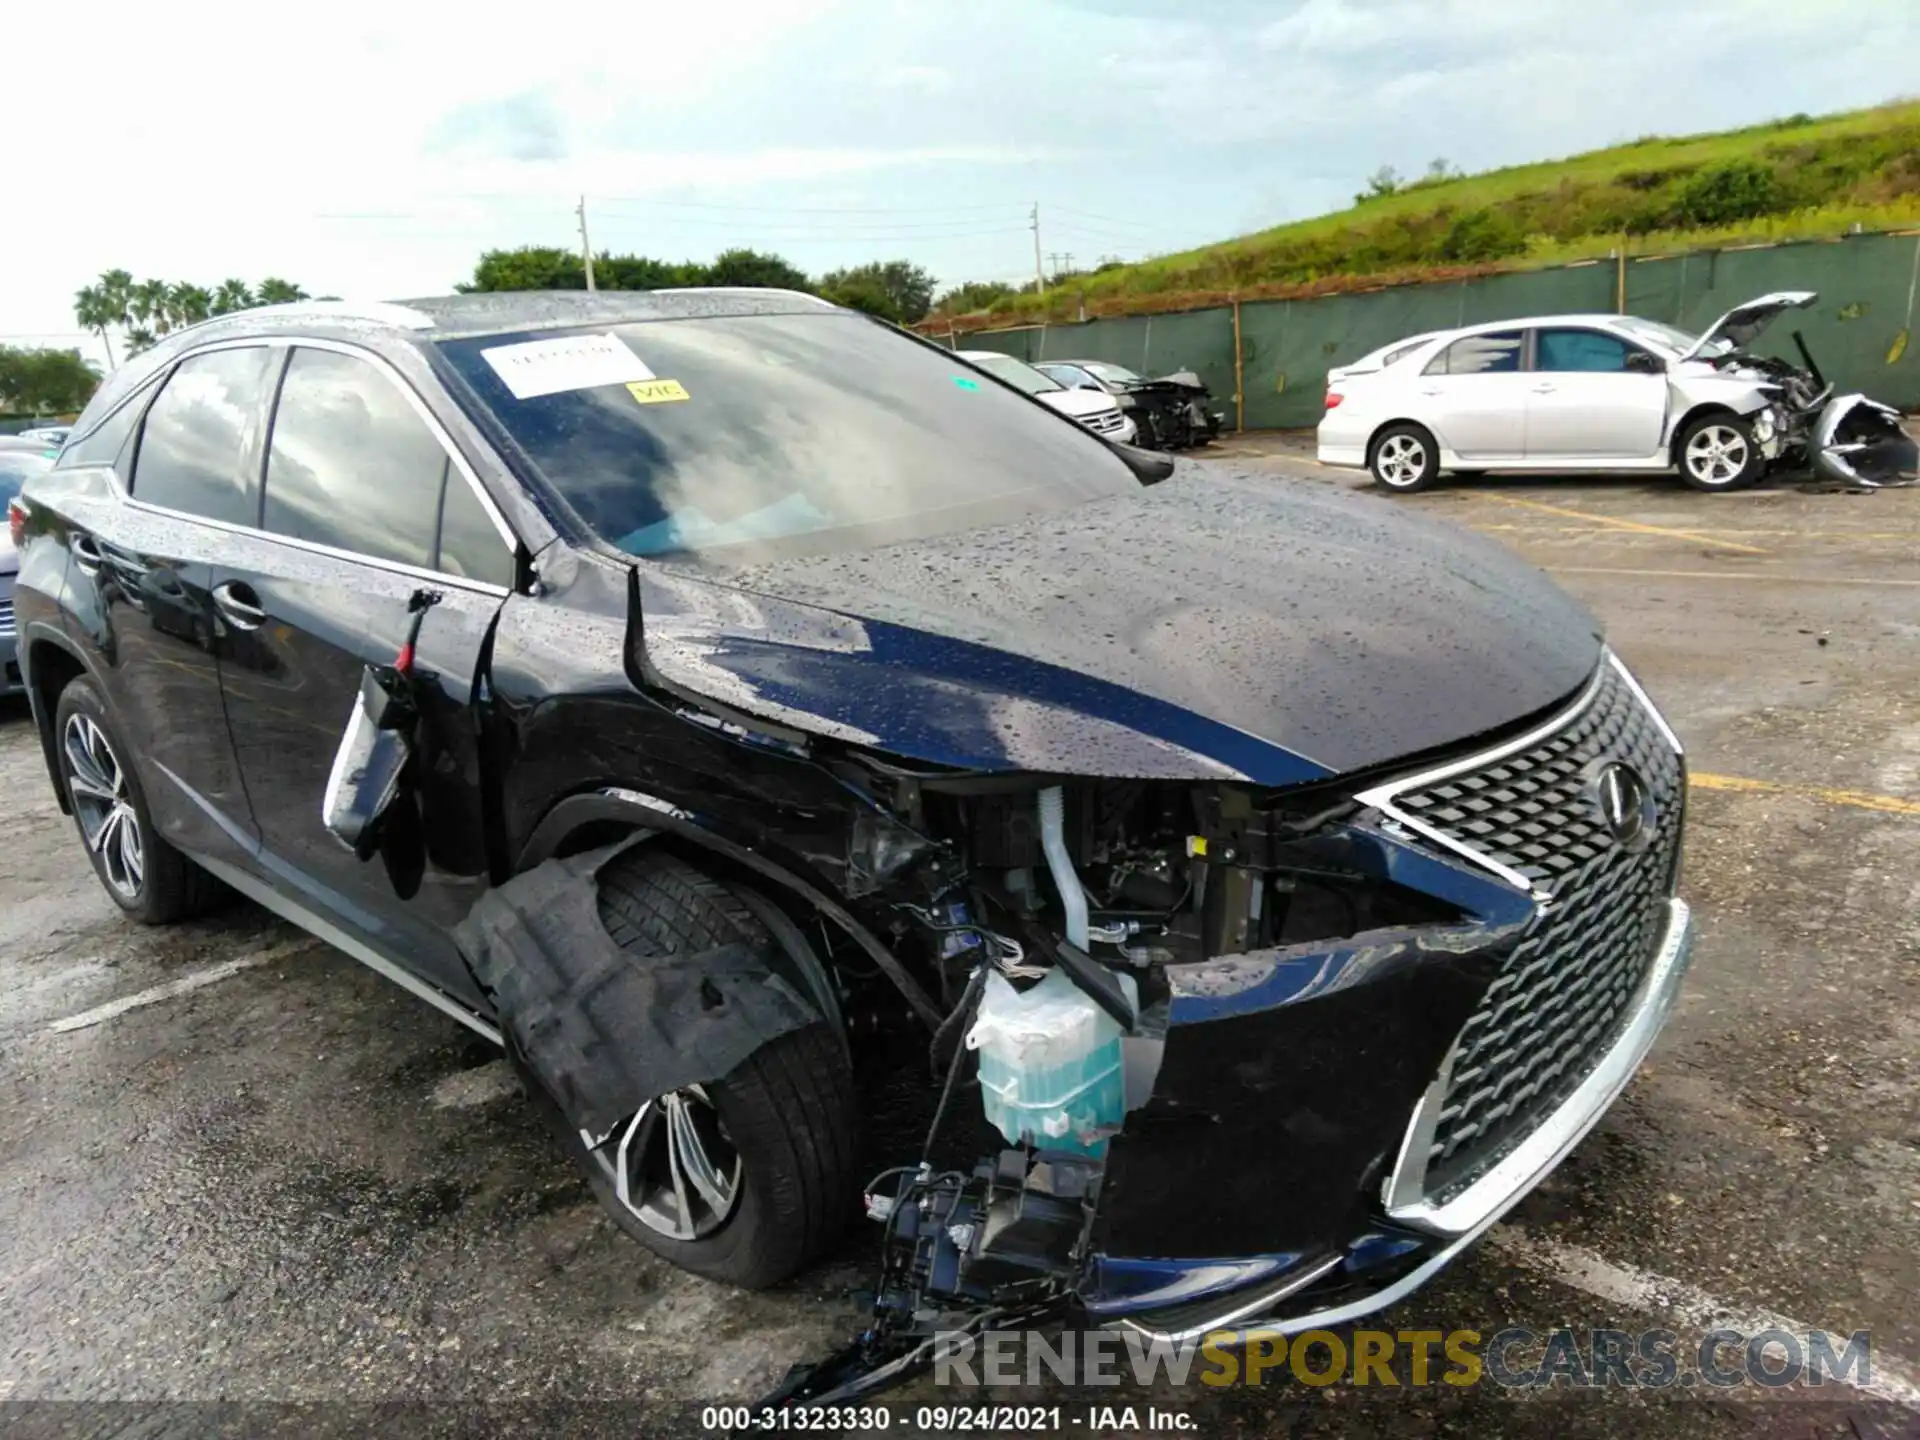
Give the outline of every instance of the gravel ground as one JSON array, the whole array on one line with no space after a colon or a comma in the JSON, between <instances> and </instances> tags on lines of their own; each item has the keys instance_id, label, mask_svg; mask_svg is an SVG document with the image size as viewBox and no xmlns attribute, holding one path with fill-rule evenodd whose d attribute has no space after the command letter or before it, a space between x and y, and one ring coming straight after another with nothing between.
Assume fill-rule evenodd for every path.
<instances>
[{"instance_id":1,"label":"gravel ground","mask_svg":"<svg viewBox=\"0 0 1920 1440\"><path fill-rule=\"evenodd\" d=\"M483 1043L343 956L247 906L164 932L129 927L100 893L50 792L24 705L0 710L0 783L12 799L0 877L0 1416L8 1433L656 1433L699 1429L701 1404L753 1397L799 1360L848 1338L875 1236L855 1232L835 1259L774 1294L733 1293L660 1264L604 1222ZM1063 1406L1062 1429L1089 1430L1088 1405L1153 1406L1185 1416L1193 1433L1604 1435L1905 1435L1920 1416L1886 1402L1920 1368L1920 729L1920 493L1691 495L1673 483L1529 479L1461 486L1398 502L1493 535L1548 569L1593 608L1682 735L1697 776L1684 882L1702 930L1683 1000L1649 1064L1592 1136L1483 1246L1379 1324L1398 1330L1570 1326L1699 1333L1713 1312L1873 1334L1880 1387L1766 1401L1757 1392L1330 1387L1062 1389L969 1394L920 1381L895 1396L901 1434L917 1405L1026 1398ZM1238 437L1220 451L1284 484L1354 484L1354 477L1317 469L1286 438ZM216 983L76 1029L53 1023L219 962L255 961Z\"/></svg>"}]
</instances>

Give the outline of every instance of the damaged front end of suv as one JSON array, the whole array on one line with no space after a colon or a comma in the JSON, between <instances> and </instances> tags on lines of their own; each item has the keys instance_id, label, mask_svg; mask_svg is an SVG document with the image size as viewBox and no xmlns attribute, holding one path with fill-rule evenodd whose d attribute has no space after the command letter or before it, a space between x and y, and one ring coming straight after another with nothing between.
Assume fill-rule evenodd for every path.
<instances>
[{"instance_id":1,"label":"damaged front end of suv","mask_svg":"<svg viewBox=\"0 0 1920 1440\"><path fill-rule=\"evenodd\" d=\"M1685 794L1677 742L1615 656L1568 703L1492 744L1409 771L1275 790L1236 784L918 778L902 784L915 823L946 839L960 877L909 910L938 931L943 962L974 975L946 1029L965 1026L983 973L1064 973L1122 1032L1124 1112L1111 1125L1014 1135L967 1170L937 1170L926 1153L867 1194L868 1213L886 1227L874 1322L845 1353L794 1371L778 1398L806 1402L857 1397L932 1360L939 1337L1019 1324L1115 1325L1176 1342L1253 1327L1295 1332L1354 1319L1411 1292L1503 1213L1578 1141L1624 1085L1664 1020L1687 962L1687 908L1674 895Z\"/></svg>"}]
</instances>

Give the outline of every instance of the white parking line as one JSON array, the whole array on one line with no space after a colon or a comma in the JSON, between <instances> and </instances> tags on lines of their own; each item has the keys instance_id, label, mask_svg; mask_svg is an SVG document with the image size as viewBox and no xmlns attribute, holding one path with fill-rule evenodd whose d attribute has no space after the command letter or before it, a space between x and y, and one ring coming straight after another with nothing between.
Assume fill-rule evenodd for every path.
<instances>
[{"instance_id":1,"label":"white parking line","mask_svg":"<svg viewBox=\"0 0 1920 1440\"><path fill-rule=\"evenodd\" d=\"M1701 1329L1726 1328L1750 1337L1771 1329L1804 1336L1815 1327L1777 1313L1725 1301L1692 1284L1612 1262L1585 1248L1531 1234L1515 1225L1499 1225L1487 1233L1486 1243L1509 1258L1545 1273L1549 1278L1612 1304L1645 1311L1670 1313ZM1833 1378L1876 1399L1909 1407L1920 1407L1920 1367L1875 1347L1871 1353L1870 1372L1864 1383L1849 1374Z\"/></svg>"},{"instance_id":2,"label":"white parking line","mask_svg":"<svg viewBox=\"0 0 1920 1440\"><path fill-rule=\"evenodd\" d=\"M303 938L259 952L219 963L71 1016L51 1022L47 1029L54 1033L66 1033L95 1026L133 1010L161 1002L216 983L242 971L272 962L318 944L314 939Z\"/></svg>"}]
</instances>

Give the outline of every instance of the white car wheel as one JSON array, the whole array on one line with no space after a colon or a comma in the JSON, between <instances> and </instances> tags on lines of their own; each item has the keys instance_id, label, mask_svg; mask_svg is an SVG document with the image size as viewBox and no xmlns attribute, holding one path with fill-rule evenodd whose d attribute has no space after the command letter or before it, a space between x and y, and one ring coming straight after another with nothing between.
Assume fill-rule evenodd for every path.
<instances>
[{"instance_id":1,"label":"white car wheel","mask_svg":"<svg viewBox=\"0 0 1920 1440\"><path fill-rule=\"evenodd\" d=\"M1409 493L1429 488L1438 477L1438 456L1436 443L1424 429L1410 424L1390 426L1375 443L1369 467L1376 484L1396 493Z\"/></svg>"},{"instance_id":2,"label":"white car wheel","mask_svg":"<svg viewBox=\"0 0 1920 1440\"><path fill-rule=\"evenodd\" d=\"M1747 422L1736 417L1723 415L1706 417L1689 428L1679 447L1679 471L1684 482L1692 488L1704 491L1728 491L1744 487L1757 479L1764 466L1764 460Z\"/></svg>"}]
</instances>

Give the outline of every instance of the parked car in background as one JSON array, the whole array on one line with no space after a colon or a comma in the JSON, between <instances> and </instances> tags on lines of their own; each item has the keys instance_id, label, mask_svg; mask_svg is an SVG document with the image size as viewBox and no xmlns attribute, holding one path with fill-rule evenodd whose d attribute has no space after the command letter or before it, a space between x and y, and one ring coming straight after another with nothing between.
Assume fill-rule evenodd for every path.
<instances>
[{"instance_id":1,"label":"parked car in background","mask_svg":"<svg viewBox=\"0 0 1920 1440\"><path fill-rule=\"evenodd\" d=\"M1092 436L894 327L803 294L760 289L475 294L386 306L267 306L174 331L105 381L57 460L10 502L26 677L51 782L111 900L149 924L192 916L230 887L323 938L501 1047L616 1224L675 1264L744 1287L775 1283L827 1248L860 1199L853 1052L925 1112L867 1199L887 1252L875 1319L847 1363L806 1373L827 1391L884 1383L931 1350L931 1332L1051 1305L1172 1343L1214 1327L1334 1327L1401 1299L1456 1258L1564 1157L1624 1087L1666 1017L1688 961L1689 909L1675 896L1686 788L1678 740L1580 605L1497 544L1325 487L1198 473ZM957 1086L979 1015L1007 1014L1039 981L1036 1051L1097 1037L1108 1067L1046 1099Z\"/></svg>"},{"instance_id":2,"label":"parked car in background","mask_svg":"<svg viewBox=\"0 0 1920 1440\"><path fill-rule=\"evenodd\" d=\"M1796 332L1803 365L1753 354L1748 347L1783 311L1813 305L1813 292L1779 292L1737 306L1699 336L1659 322L1623 315L1565 315L1493 322L1411 339L1329 372L1325 415L1317 431L1321 463L1367 469L1385 489L1403 493L1427 489L1446 471L1466 475L1508 469L1631 472L1676 471L1686 484L1701 491L1730 491L1755 483L1773 466L1809 463L1834 478L1867 486L1912 480L1917 457L1893 410L1857 395L1835 396Z\"/></svg>"},{"instance_id":3,"label":"parked car in background","mask_svg":"<svg viewBox=\"0 0 1920 1440\"><path fill-rule=\"evenodd\" d=\"M1123 443L1135 443L1137 436L1136 423L1124 413L1115 399L1104 391L1092 389L1070 389L1017 358L996 351L957 351L959 357L1001 379L1107 438Z\"/></svg>"},{"instance_id":4,"label":"parked car in background","mask_svg":"<svg viewBox=\"0 0 1920 1440\"><path fill-rule=\"evenodd\" d=\"M1213 409L1211 395L1195 373L1182 372L1152 380L1121 365L1095 360L1052 360L1037 362L1035 367L1068 389L1109 394L1135 420L1139 435L1138 443L1148 448L1173 450L1206 444L1218 435L1225 417Z\"/></svg>"},{"instance_id":5,"label":"parked car in background","mask_svg":"<svg viewBox=\"0 0 1920 1440\"><path fill-rule=\"evenodd\" d=\"M18 438L51 445L56 447L64 442L71 430L71 426L62 424L47 426L40 426L18 432Z\"/></svg>"},{"instance_id":6,"label":"parked car in background","mask_svg":"<svg viewBox=\"0 0 1920 1440\"><path fill-rule=\"evenodd\" d=\"M23 691L22 677L17 654L17 640L14 610L14 592L19 562L18 551L10 534L0 544L0 667L0 695L14 695ZM10 503L28 479L51 468L53 461L48 445L18 436L0 436L0 504Z\"/></svg>"}]
</instances>

